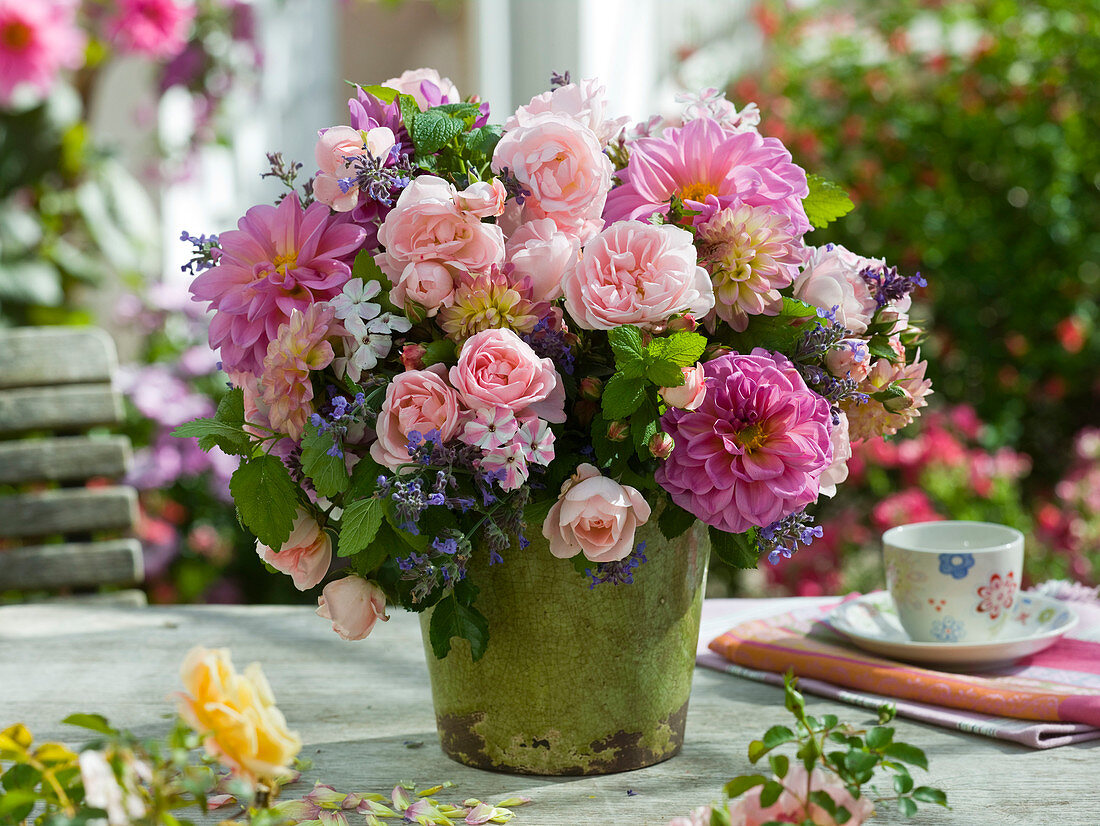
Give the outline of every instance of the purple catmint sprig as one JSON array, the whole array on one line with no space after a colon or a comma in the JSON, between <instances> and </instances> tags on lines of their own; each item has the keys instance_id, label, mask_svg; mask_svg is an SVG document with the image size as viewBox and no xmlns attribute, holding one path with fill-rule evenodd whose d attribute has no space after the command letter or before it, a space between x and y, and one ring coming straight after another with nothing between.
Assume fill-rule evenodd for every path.
<instances>
[{"instance_id":1,"label":"purple catmint sprig","mask_svg":"<svg viewBox=\"0 0 1100 826\"><path fill-rule=\"evenodd\" d=\"M508 167L502 167L497 177L502 183L509 198L514 198L517 205L522 206L527 197L531 196L532 192L524 187L522 183Z\"/></svg>"},{"instance_id":2,"label":"purple catmint sprig","mask_svg":"<svg viewBox=\"0 0 1100 826\"><path fill-rule=\"evenodd\" d=\"M839 424L839 418L836 408L841 402L848 401L863 403L867 402L867 395L858 391L858 382L848 378L837 378L820 365L828 351L844 346L840 344L852 334L827 314L823 316L829 324L812 324L802 335L796 344L791 357L792 362L809 387L829 402L833 408L833 424Z\"/></svg>"},{"instance_id":3,"label":"purple catmint sprig","mask_svg":"<svg viewBox=\"0 0 1100 826\"><path fill-rule=\"evenodd\" d=\"M560 73L552 70L550 78L550 88L553 90L571 84L571 73L567 71Z\"/></svg>"},{"instance_id":4,"label":"purple catmint sprig","mask_svg":"<svg viewBox=\"0 0 1100 826\"><path fill-rule=\"evenodd\" d=\"M860 274L867 285L876 301L877 309L881 309L890 303L900 300L918 288L927 286L927 282L919 272L912 276L899 275L897 267L880 266L864 269Z\"/></svg>"},{"instance_id":5,"label":"purple catmint sprig","mask_svg":"<svg viewBox=\"0 0 1100 826\"><path fill-rule=\"evenodd\" d=\"M368 199L388 207L393 205L394 194L408 186L412 178L413 166L407 154L400 153L399 148L395 145L386 156L377 158L368 151L359 156L347 156L343 159L355 171L355 175L342 178L337 181L344 194L356 186Z\"/></svg>"},{"instance_id":6,"label":"purple catmint sprig","mask_svg":"<svg viewBox=\"0 0 1100 826\"><path fill-rule=\"evenodd\" d=\"M521 336L522 340L529 344L540 358L550 358L561 371L572 376L574 369L574 354L567 340L565 331L552 328L549 318L543 318L538 321L532 331Z\"/></svg>"},{"instance_id":7,"label":"purple catmint sprig","mask_svg":"<svg viewBox=\"0 0 1100 826\"><path fill-rule=\"evenodd\" d=\"M185 229L180 236L181 241L192 244L192 256L190 260L181 266L181 271L191 275L195 275L216 265L221 253L219 238L216 234L192 236Z\"/></svg>"},{"instance_id":8,"label":"purple catmint sprig","mask_svg":"<svg viewBox=\"0 0 1100 826\"><path fill-rule=\"evenodd\" d=\"M633 584L634 571L641 564L648 561L644 551L646 543L643 541L625 558L616 562L602 563L593 568L587 568L584 574L592 579L588 590L594 589L598 585L606 583L614 585L626 585Z\"/></svg>"},{"instance_id":9,"label":"purple catmint sprig","mask_svg":"<svg viewBox=\"0 0 1100 826\"><path fill-rule=\"evenodd\" d=\"M331 431L333 435L333 444L327 451L328 455L342 458L344 454L342 444L349 427L356 422L362 420L366 399L363 393L358 393L350 400L330 385L328 389L329 398L327 403L322 405L319 411L311 415L310 421L321 434Z\"/></svg>"},{"instance_id":10,"label":"purple catmint sprig","mask_svg":"<svg viewBox=\"0 0 1100 826\"><path fill-rule=\"evenodd\" d=\"M790 558L797 549L799 543L809 546L815 538L820 538L823 532L821 526L814 526L812 517L802 509L759 529L757 533L757 545L761 554L767 554L768 562L775 565L781 558Z\"/></svg>"}]
</instances>

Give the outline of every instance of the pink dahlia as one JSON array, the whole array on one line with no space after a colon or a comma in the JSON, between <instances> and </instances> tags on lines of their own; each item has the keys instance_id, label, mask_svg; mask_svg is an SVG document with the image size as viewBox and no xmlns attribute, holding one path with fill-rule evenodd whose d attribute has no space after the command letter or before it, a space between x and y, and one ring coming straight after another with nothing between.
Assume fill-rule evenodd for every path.
<instances>
[{"instance_id":1,"label":"pink dahlia","mask_svg":"<svg viewBox=\"0 0 1100 826\"><path fill-rule=\"evenodd\" d=\"M189 29L196 12L194 3L189 0L117 0L117 9L108 24L108 34L116 46L122 51L154 58L170 58L182 52L187 44Z\"/></svg>"},{"instance_id":2,"label":"pink dahlia","mask_svg":"<svg viewBox=\"0 0 1100 826\"><path fill-rule=\"evenodd\" d=\"M714 286L716 313L736 331L745 331L751 315L777 315L781 305L779 290L791 284L798 275L798 267L805 259L806 252L799 235L795 233L787 216L768 207L737 204L716 213L699 229L698 242L700 262L710 273Z\"/></svg>"},{"instance_id":3,"label":"pink dahlia","mask_svg":"<svg viewBox=\"0 0 1100 826\"><path fill-rule=\"evenodd\" d=\"M238 230L223 232L219 238L222 252L217 265L196 277L190 288L194 301L208 301L216 313L210 324L209 341L212 348L220 348L224 369L259 374L269 345L295 308L303 312L313 303L335 298L351 276L351 260L366 236L363 229L351 223L345 215L331 216L326 205L316 202L303 210L295 196L285 198L278 207L263 205L252 207L238 223Z\"/></svg>"},{"instance_id":4,"label":"pink dahlia","mask_svg":"<svg viewBox=\"0 0 1100 826\"><path fill-rule=\"evenodd\" d=\"M86 37L75 23L76 3L71 0L39 0L29 3L24 0L0 0L0 105L9 105L17 88L24 85L32 88L40 96L47 95L61 69L76 69L83 65Z\"/></svg>"},{"instance_id":5,"label":"pink dahlia","mask_svg":"<svg viewBox=\"0 0 1100 826\"><path fill-rule=\"evenodd\" d=\"M609 192L603 214L605 221L644 220L654 213L667 213L670 199L678 195L690 209L706 209L708 213L730 206L736 201L750 205L770 207L788 217L796 235L800 236L811 230L801 201L809 194L805 171L792 162L791 155L778 139L762 137L754 131L731 133L710 118L698 118L681 127L664 129L662 137L642 138L633 143L628 166L615 174L624 183Z\"/></svg>"},{"instance_id":6,"label":"pink dahlia","mask_svg":"<svg viewBox=\"0 0 1100 826\"><path fill-rule=\"evenodd\" d=\"M672 407L661 417L662 428L676 440L673 452L656 473L656 480L680 506L708 524L727 532L740 533L753 526L764 527L818 499L820 474L832 463L829 403L809 389L793 365L783 356L758 348L748 355L733 353L704 363L707 391L704 400L694 412Z\"/></svg>"},{"instance_id":7,"label":"pink dahlia","mask_svg":"<svg viewBox=\"0 0 1100 826\"><path fill-rule=\"evenodd\" d=\"M310 372L324 369L333 361L334 351L327 337L342 334L344 330L334 321L335 311L330 303L313 304L304 312L294 310L288 322L280 326L277 337L270 342L263 366L263 400L268 407L268 416L272 427L285 433L295 440L302 438L308 417L312 412L313 389Z\"/></svg>"}]
</instances>

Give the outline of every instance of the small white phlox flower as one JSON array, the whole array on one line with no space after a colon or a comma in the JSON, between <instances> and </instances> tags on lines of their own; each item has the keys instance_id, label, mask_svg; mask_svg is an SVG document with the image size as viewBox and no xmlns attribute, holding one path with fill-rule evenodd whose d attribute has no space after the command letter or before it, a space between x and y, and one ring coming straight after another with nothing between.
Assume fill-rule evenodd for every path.
<instances>
[{"instance_id":1,"label":"small white phlox flower","mask_svg":"<svg viewBox=\"0 0 1100 826\"><path fill-rule=\"evenodd\" d=\"M472 418L465 423L460 439L466 443L485 450L491 450L502 447L512 442L519 430L520 424L510 409L502 407L476 409Z\"/></svg>"},{"instance_id":2,"label":"small white phlox flower","mask_svg":"<svg viewBox=\"0 0 1100 826\"><path fill-rule=\"evenodd\" d=\"M487 470L503 470L503 476L500 483L503 490L508 491L517 489L522 486L527 479L529 474L524 446L520 441L516 440L497 448L492 449L486 452L481 461L482 467Z\"/></svg>"},{"instance_id":3,"label":"small white phlox flower","mask_svg":"<svg viewBox=\"0 0 1100 826\"><path fill-rule=\"evenodd\" d=\"M545 466L549 465L555 456L554 447L555 435L551 430L548 422L536 417L523 419L516 437L524 449L526 462Z\"/></svg>"},{"instance_id":4,"label":"small white phlox flower","mask_svg":"<svg viewBox=\"0 0 1100 826\"><path fill-rule=\"evenodd\" d=\"M358 327L363 321L375 318L381 311L381 305L368 300L381 293L381 284L374 280L364 283L363 279L358 277L350 280L345 284L341 293L330 300L335 312L336 317L343 321L346 328L354 334L358 335Z\"/></svg>"}]
</instances>

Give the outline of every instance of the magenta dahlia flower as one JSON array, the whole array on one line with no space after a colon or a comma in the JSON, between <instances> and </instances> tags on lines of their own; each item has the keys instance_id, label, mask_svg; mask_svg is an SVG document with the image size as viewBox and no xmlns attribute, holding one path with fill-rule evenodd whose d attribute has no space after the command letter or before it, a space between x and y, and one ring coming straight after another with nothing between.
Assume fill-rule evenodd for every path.
<instances>
[{"instance_id":1,"label":"magenta dahlia flower","mask_svg":"<svg viewBox=\"0 0 1100 826\"><path fill-rule=\"evenodd\" d=\"M250 208L238 223L238 230L220 234L221 254L216 265L195 278L190 289L195 301L208 301L216 312L209 328L210 347L220 349L224 369L260 375L269 344L277 336L281 325L287 323L294 309L305 312L311 304L336 297L351 277L351 261L364 242L366 232L343 215L330 216L329 207L317 202L303 210L295 196L285 197L279 206L261 205Z\"/></svg>"},{"instance_id":2,"label":"magenta dahlia flower","mask_svg":"<svg viewBox=\"0 0 1100 826\"><path fill-rule=\"evenodd\" d=\"M690 209L705 209L708 215L739 202L753 206L768 206L787 216L796 235L803 235L811 229L801 202L808 194L806 172L792 161L790 154L778 139L761 137L756 131L730 133L710 118L698 118L681 127L665 129L661 137L642 138L632 143L628 166L615 174L623 183L609 192L602 217L609 223L622 220L644 220L654 213L667 213L670 199L678 195Z\"/></svg>"},{"instance_id":3,"label":"magenta dahlia flower","mask_svg":"<svg viewBox=\"0 0 1100 826\"><path fill-rule=\"evenodd\" d=\"M704 522L726 532L739 533L753 527L764 527L818 499L820 475L832 462L829 403L809 389L793 365L783 356L758 348L750 354L729 354L704 363L707 391L704 402L694 412L671 407L661 418L661 426L675 441L673 452L656 473L656 481L671 494L672 500Z\"/></svg>"}]
</instances>

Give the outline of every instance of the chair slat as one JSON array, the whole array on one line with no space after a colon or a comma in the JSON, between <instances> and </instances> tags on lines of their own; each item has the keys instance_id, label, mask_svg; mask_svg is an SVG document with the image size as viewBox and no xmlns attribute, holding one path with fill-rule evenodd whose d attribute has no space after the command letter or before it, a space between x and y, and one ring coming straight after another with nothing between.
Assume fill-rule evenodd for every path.
<instances>
[{"instance_id":1,"label":"chair slat","mask_svg":"<svg viewBox=\"0 0 1100 826\"><path fill-rule=\"evenodd\" d=\"M115 479L124 475L129 466L130 444L127 438L118 435L106 438L63 437L0 443L0 483L9 484L40 481L78 481L100 476Z\"/></svg>"},{"instance_id":2,"label":"chair slat","mask_svg":"<svg viewBox=\"0 0 1100 826\"><path fill-rule=\"evenodd\" d=\"M17 537L28 537L110 530L126 530L135 524L137 513L137 498L135 489L119 486L65 489L13 495L0 498L0 536Z\"/></svg>"},{"instance_id":3,"label":"chair slat","mask_svg":"<svg viewBox=\"0 0 1100 826\"><path fill-rule=\"evenodd\" d=\"M0 331L0 388L35 387L51 385L109 381L116 366L116 353L113 341L104 330L96 328L48 327L44 328L25 328Z\"/></svg>"},{"instance_id":4,"label":"chair slat","mask_svg":"<svg viewBox=\"0 0 1100 826\"><path fill-rule=\"evenodd\" d=\"M141 545L135 538L110 541L23 547L0 552L0 591L11 589L52 589L61 584L73 587L88 587L106 584L138 584L143 576L143 567Z\"/></svg>"},{"instance_id":5,"label":"chair slat","mask_svg":"<svg viewBox=\"0 0 1100 826\"><path fill-rule=\"evenodd\" d=\"M0 433L19 433L34 430L86 430L92 426L119 423L122 418L122 402L117 393L108 385L74 385L36 389L21 389L0 391Z\"/></svg>"}]
</instances>

